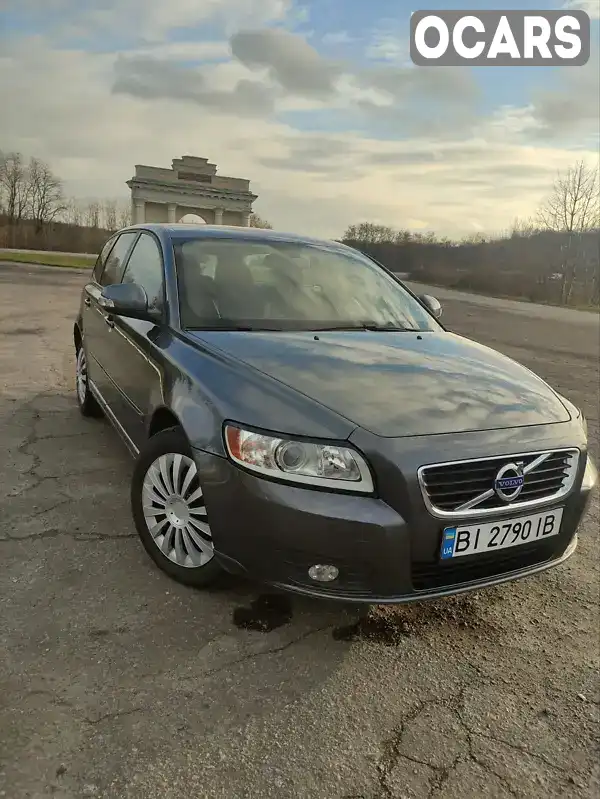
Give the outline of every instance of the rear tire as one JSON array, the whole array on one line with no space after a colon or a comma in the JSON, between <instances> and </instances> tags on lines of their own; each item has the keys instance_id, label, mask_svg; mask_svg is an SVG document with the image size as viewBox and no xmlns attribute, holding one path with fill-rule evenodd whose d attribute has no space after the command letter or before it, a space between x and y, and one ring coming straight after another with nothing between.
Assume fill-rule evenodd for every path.
<instances>
[{"instance_id":1,"label":"rear tire","mask_svg":"<svg viewBox=\"0 0 600 799\"><path fill-rule=\"evenodd\" d=\"M102 409L93 395L90 390L87 363L87 357L83 341L81 341L76 351L76 393L79 410L84 417L93 417L98 418L103 416Z\"/></svg>"},{"instance_id":2,"label":"rear tire","mask_svg":"<svg viewBox=\"0 0 600 799\"><path fill-rule=\"evenodd\" d=\"M224 572L214 556L212 537L199 474L188 442L181 428L175 427L155 434L142 450L136 463L131 485L131 506L136 529L146 551L159 568L177 582L194 587L206 587L215 583Z\"/></svg>"}]
</instances>

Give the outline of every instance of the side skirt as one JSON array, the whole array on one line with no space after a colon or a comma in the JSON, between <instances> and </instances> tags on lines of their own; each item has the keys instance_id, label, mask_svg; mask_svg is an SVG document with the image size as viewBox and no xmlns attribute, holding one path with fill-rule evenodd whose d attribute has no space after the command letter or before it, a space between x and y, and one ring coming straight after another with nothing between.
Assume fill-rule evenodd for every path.
<instances>
[{"instance_id":1,"label":"side skirt","mask_svg":"<svg viewBox=\"0 0 600 799\"><path fill-rule=\"evenodd\" d=\"M124 442L133 458L137 458L139 454L138 448L120 423L117 418L104 399L93 381L90 378L88 384L92 394L100 406L107 418Z\"/></svg>"}]
</instances>

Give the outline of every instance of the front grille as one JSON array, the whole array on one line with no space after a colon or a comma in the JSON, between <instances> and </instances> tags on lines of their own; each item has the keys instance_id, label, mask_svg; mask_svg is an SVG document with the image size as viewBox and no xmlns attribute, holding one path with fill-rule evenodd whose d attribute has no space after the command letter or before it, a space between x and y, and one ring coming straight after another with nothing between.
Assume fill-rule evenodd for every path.
<instances>
[{"instance_id":1,"label":"front grille","mask_svg":"<svg viewBox=\"0 0 600 799\"><path fill-rule=\"evenodd\" d=\"M559 549L564 549L564 545L553 541L518 546L512 551L480 554L453 562L415 563L412 567L412 583L415 591L424 591L456 586L477 581L487 580L541 564L560 555Z\"/></svg>"},{"instance_id":2,"label":"front grille","mask_svg":"<svg viewBox=\"0 0 600 799\"><path fill-rule=\"evenodd\" d=\"M426 505L435 516L476 516L489 515L501 510L540 505L556 500L567 494L574 482L578 464L579 450L559 450L546 452L529 453L428 465L419 469L419 479ZM520 494L512 501L507 501L494 492L494 481L500 469L510 463L522 464L525 482Z\"/></svg>"}]
</instances>

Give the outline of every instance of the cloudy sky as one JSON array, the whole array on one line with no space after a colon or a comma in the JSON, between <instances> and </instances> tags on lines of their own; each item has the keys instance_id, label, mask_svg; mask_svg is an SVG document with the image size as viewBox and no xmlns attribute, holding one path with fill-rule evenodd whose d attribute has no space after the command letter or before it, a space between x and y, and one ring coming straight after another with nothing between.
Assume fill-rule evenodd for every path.
<instances>
[{"instance_id":1,"label":"cloudy sky","mask_svg":"<svg viewBox=\"0 0 600 799\"><path fill-rule=\"evenodd\" d=\"M349 224L364 221L453 235L506 229L515 217L530 214L547 192L557 172L581 158L598 161L599 112L598 55L600 0L513 0L504 4L486 0L429 0L421 6L397 0L177 0L170 5L164 0L0 0L0 149L41 157L65 180L68 194L81 197L127 197L126 180L132 176L135 164L170 166L171 159L188 153L216 161L221 174L249 178L259 198L254 208L277 228L338 237ZM593 15L593 57L585 68L415 68L408 60L409 13L420 8L536 8L583 7Z\"/></svg>"}]
</instances>

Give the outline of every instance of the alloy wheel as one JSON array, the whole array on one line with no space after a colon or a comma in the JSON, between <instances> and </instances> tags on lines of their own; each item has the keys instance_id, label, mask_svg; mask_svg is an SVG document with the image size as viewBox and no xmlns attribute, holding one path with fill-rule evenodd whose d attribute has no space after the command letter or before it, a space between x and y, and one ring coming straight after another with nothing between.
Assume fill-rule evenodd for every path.
<instances>
[{"instance_id":1,"label":"alloy wheel","mask_svg":"<svg viewBox=\"0 0 600 799\"><path fill-rule=\"evenodd\" d=\"M88 384L87 362L84 348L82 344L77 354L76 365L76 387L78 399L81 405L85 403Z\"/></svg>"},{"instance_id":2,"label":"alloy wheel","mask_svg":"<svg viewBox=\"0 0 600 799\"><path fill-rule=\"evenodd\" d=\"M148 469L143 480L142 495L143 514L150 535L162 554L178 566L189 568L198 568L206 565L214 556L213 543L202 489L200 485L196 465L192 458L179 453L165 453L154 460Z\"/></svg>"}]
</instances>

